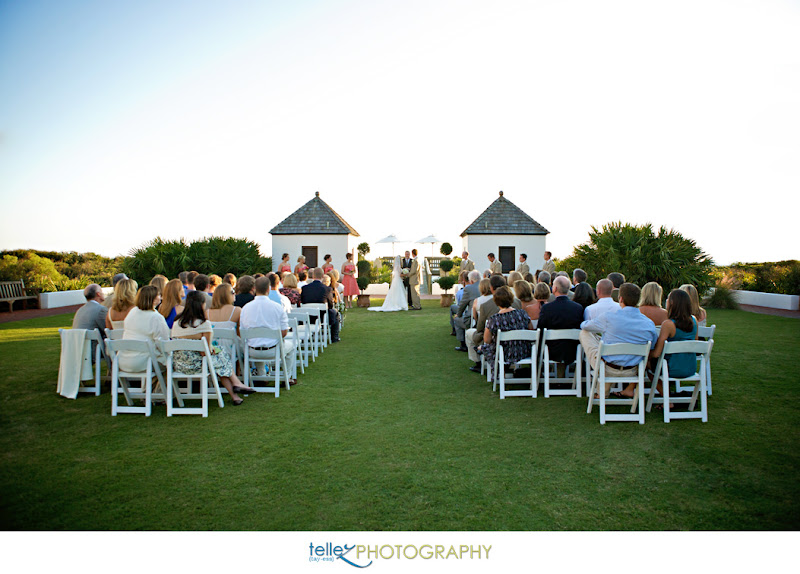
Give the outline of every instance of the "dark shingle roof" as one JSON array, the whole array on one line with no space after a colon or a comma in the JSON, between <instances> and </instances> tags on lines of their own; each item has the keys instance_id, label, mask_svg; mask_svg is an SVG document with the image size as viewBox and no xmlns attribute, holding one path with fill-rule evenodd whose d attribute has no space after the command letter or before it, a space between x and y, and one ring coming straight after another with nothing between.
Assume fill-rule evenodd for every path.
<instances>
[{"instance_id":1,"label":"dark shingle roof","mask_svg":"<svg viewBox=\"0 0 800 574\"><path fill-rule=\"evenodd\" d=\"M319 192L316 192L315 197L270 230L271 234L351 234L355 236L359 236L356 230L352 227L327 204L319 198Z\"/></svg>"},{"instance_id":2,"label":"dark shingle roof","mask_svg":"<svg viewBox=\"0 0 800 574\"><path fill-rule=\"evenodd\" d=\"M475 221L462 232L461 237L470 234L513 235L545 235L550 232L511 202L503 197L503 193L501 190L498 197Z\"/></svg>"}]
</instances>

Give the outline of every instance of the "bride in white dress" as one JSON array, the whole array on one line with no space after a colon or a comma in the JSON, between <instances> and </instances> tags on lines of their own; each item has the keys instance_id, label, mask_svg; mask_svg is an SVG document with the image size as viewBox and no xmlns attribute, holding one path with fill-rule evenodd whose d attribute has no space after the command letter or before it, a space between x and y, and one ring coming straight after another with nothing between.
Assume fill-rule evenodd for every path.
<instances>
[{"instance_id":1,"label":"bride in white dress","mask_svg":"<svg viewBox=\"0 0 800 574\"><path fill-rule=\"evenodd\" d=\"M388 293L381 307L369 308L368 311L382 311L386 312L397 311L408 311L407 294L402 279L400 275L401 271L401 258L399 255L395 257L391 283Z\"/></svg>"}]
</instances>

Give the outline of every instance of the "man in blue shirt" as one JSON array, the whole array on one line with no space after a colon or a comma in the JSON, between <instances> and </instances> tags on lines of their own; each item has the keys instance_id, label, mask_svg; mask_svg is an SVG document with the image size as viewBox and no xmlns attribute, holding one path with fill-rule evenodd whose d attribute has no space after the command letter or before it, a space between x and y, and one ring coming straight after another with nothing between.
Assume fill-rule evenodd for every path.
<instances>
[{"instance_id":1,"label":"man in blue shirt","mask_svg":"<svg viewBox=\"0 0 800 574\"><path fill-rule=\"evenodd\" d=\"M612 313L605 313L594 319L581 323L580 342L594 369L598 368L600 358L598 354L601 338L607 344L625 343L642 344L650 342L652 347L658 339L654 323L640 312L637 306L641 292L639 287L630 283L623 283L619 290L619 300L620 310ZM606 376L622 377L638 375L637 367L641 358L634 355L607 355L602 357ZM626 387L622 394L626 397L633 397L634 384ZM607 383L605 392L607 397L612 385Z\"/></svg>"}]
</instances>

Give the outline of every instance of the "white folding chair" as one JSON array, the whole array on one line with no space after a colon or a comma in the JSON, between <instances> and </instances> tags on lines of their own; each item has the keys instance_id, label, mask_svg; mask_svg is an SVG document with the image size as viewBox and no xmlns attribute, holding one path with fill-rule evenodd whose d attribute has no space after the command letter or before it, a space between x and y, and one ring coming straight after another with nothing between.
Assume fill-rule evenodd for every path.
<instances>
[{"instance_id":1,"label":"white folding chair","mask_svg":"<svg viewBox=\"0 0 800 574\"><path fill-rule=\"evenodd\" d=\"M286 390L290 388L290 375L287 363L286 343L280 331L263 327L240 329L240 334L243 342L244 354L244 384L254 389L258 392L267 392L272 393L279 397L282 371L284 374ZM265 350L259 350L252 348L249 344L250 339L273 339L278 342L272 347ZM270 373L252 375L251 368L261 366L270 369L274 376L274 386L259 385L254 384L258 382L266 383L270 377Z\"/></svg>"},{"instance_id":2,"label":"white folding chair","mask_svg":"<svg viewBox=\"0 0 800 574\"><path fill-rule=\"evenodd\" d=\"M300 360L300 368L302 374L304 370L309 364L309 358L312 341L312 335L310 327L310 317L307 311L294 310L288 314L290 322L294 321L291 333L295 343L297 355Z\"/></svg>"},{"instance_id":3,"label":"white folding chair","mask_svg":"<svg viewBox=\"0 0 800 574\"><path fill-rule=\"evenodd\" d=\"M714 338L716 328L716 324L711 326L698 326L698 340L708 341ZM710 355L706 363L706 377L707 395L712 396L711 370ZM676 383L676 393L680 393L684 391L689 391L691 392L695 389L691 386L683 387L680 383ZM698 362L701 358L698 354Z\"/></svg>"},{"instance_id":4,"label":"white folding chair","mask_svg":"<svg viewBox=\"0 0 800 574\"><path fill-rule=\"evenodd\" d=\"M676 419L691 419L700 418L704 423L708 421L707 406L707 367L714 340L708 341L679 341L665 342L663 349L655 369L647 404L647 412L651 410L653 404L663 404L664 423ZM678 379L669 375L668 362L667 357L672 354L690 353L700 357L700 366L694 374L688 377ZM670 398L669 391L670 383L686 382L693 383L692 397L678 397ZM688 411L673 412L670 407L670 403L683 404L688 403ZM662 397L656 397L656 386L660 378L662 385ZM693 412L699 395L700 401L700 408L699 412Z\"/></svg>"},{"instance_id":5,"label":"white folding chair","mask_svg":"<svg viewBox=\"0 0 800 574\"><path fill-rule=\"evenodd\" d=\"M300 309L308 309L315 308L320 310L322 319L321 324L322 333L321 342L321 349L324 350L331 341L332 338L329 320L329 314L327 313L328 307L326 303L302 303Z\"/></svg>"},{"instance_id":6,"label":"white folding chair","mask_svg":"<svg viewBox=\"0 0 800 574\"><path fill-rule=\"evenodd\" d=\"M592 386L588 395L588 401L587 414L591 413L593 405L599 405L600 417L600 423L604 424L608 421L633 421L643 425L645 421L644 397L645 369L652 342L641 344L622 343L614 344L607 344L601 340L597 356L597 363L593 368ZM639 359L637 376L615 377L607 376L605 366L602 357L611 355L636 355ZM617 383L625 385L632 383L637 384L633 399L627 399L606 398L606 383ZM630 414L616 414L607 413L605 408L609 405L632 405ZM595 392L599 398L594 398Z\"/></svg>"},{"instance_id":7,"label":"white folding chair","mask_svg":"<svg viewBox=\"0 0 800 574\"><path fill-rule=\"evenodd\" d=\"M317 307L308 307L302 306L296 311L308 314L310 323L308 328L311 335L311 359L315 362L317 357L323 349L323 339L324 329L321 309Z\"/></svg>"},{"instance_id":8,"label":"white folding chair","mask_svg":"<svg viewBox=\"0 0 800 574\"><path fill-rule=\"evenodd\" d=\"M122 340L124 333L124 329L111 329L105 328L105 338L108 340Z\"/></svg>"},{"instance_id":9,"label":"white folding chair","mask_svg":"<svg viewBox=\"0 0 800 574\"><path fill-rule=\"evenodd\" d=\"M585 356L580 340L581 329L542 329L539 369L543 371L544 395L546 399L553 395L582 396L583 370L582 366ZM558 361L551 361L547 341L568 340L577 342L575 361L572 369L572 376L568 376L571 365L565 365L565 377L557 377ZM571 388L561 389L552 389L550 384L568 384L572 384ZM587 370L588 375L588 358L586 358Z\"/></svg>"},{"instance_id":10,"label":"white folding chair","mask_svg":"<svg viewBox=\"0 0 800 574\"><path fill-rule=\"evenodd\" d=\"M78 392L93 393L98 397L101 393L101 368L102 360L105 356L104 347L104 342L97 329L89 329L85 331L84 339L83 360L92 365L93 374L93 378L88 380L94 380L94 385L87 386L79 383ZM59 328L58 332L63 341L62 333L71 330ZM93 341L95 344L94 356L92 358L92 345Z\"/></svg>"},{"instance_id":11,"label":"white folding chair","mask_svg":"<svg viewBox=\"0 0 800 574\"><path fill-rule=\"evenodd\" d=\"M217 342L228 354L234 366L238 363L243 374L244 371L243 358L243 353L241 347L241 341L235 329L227 328L217 328L212 326L213 330L212 335L213 340ZM224 387L220 389L224 393L228 393Z\"/></svg>"},{"instance_id":12,"label":"white folding chair","mask_svg":"<svg viewBox=\"0 0 800 574\"><path fill-rule=\"evenodd\" d=\"M499 386L500 392L500 399L510 396L524 396L537 397L538 387L538 373L537 364L539 337L539 330L514 330L510 331L497 331L496 364L493 391ZM518 378L515 373L513 378L506 379L506 366L504 355L504 349L502 343L510 341L528 341L532 343L530 356L512 364L516 366L531 366L531 378ZM506 385L525 385L524 389L507 390Z\"/></svg>"},{"instance_id":13,"label":"white folding chair","mask_svg":"<svg viewBox=\"0 0 800 574\"><path fill-rule=\"evenodd\" d=\"M210 360L210 351L206 339L175 339L167 341L159 341L159 346L167 358L167 375L166 382L168 388L178 388L183 399L201 399L201 407L174 407L171 394L166 398L167 408L167 416L170 417L174 414L200 414L203 418L208 417L209 384L212 388L212 392L216 398L220 407L224 407L224 402L213 366ZM174 367L173 356L175 351L191 351L203 353L201 361L202 367L201 373L193 374L176 371ZM198 393L193 392L192 385L196 379L199 385ZM186 387L181 389L180 381L186 382Z\"/></svg>"},{"instance_id":14,"label":"white folding chair","mask_svg":"<svg viewBox=\"0 0 800 574\"><path fill-rule=\"evenodd\" d=\"M112 385L111 389L112 397L112 416L122 413L143 414L150 417L152 410L152 399L157 398L167 400L165 391L167 387L156 358L155 347L152 341L106 339L106 354L112 358ZM147 358L145 370L138 372L123 371L119 365L119 354L122 350L145 354ZM177 388L173 386L170 391L175 394L179 405L183 407L183 401ZM153 375L157 378L160 392L153 392L152 387ZM128 379L139 380L139 386L133 389L129 384ZM144 406L135 406L132 401L138 399L144 399ZM125 398L127 405L119 405L119 399L121 393Z\"/></svg>"}]
</instances>

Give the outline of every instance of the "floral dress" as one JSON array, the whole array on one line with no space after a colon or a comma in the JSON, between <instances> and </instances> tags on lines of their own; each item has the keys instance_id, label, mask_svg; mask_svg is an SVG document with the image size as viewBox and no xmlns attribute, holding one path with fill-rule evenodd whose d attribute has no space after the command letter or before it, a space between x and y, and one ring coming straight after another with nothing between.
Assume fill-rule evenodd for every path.
<instances>
[{"instance_id":1,"label":"floral dress","mask_svg":"<svg viewBox=\"0 0 800 574\"><path fill-rule=\"evenodd\" d=\"M202 372L202 354L197 351L184 351L180 350L173 353L173 370L185 374L198 374ZM233 364L226 351L212 341L211 348L211 363L217 375L221 377L229 377L233 372ZM191 327L182 328L178 322L173 325L172 332L172 338L180 338L189 335L213 331L210 321L204 321Z\"/></svg>"},{"instance_id":2,"label":"floral dress","mask_svg":"<svg viewBox=\"0 0 800 574\"><path fill-rule=\"evenodd\" d=\"M492 380L494 379L493 369L495 360L497 331L526 330L531 320L527 313L522 310L514 309L505 313L497 313L489 317L486 322L486 327L492 333L492 342L482 344L479 350L485 357ZM505 364L511 364L526 358L530 358L532 341L508 341L502 343Z\"/></svg>"},{"instance_id":3,"label":"floral dress","mask_svg":"<svg viewBox=\"0 0 800 574\"><path fill-rule=\"evenodd\" d=\"M287 297L292 305L300 307L301 302L301 294L297 291L292 289L284 288L279 289L279 293Z\"/></svg>"}]
</instances>

